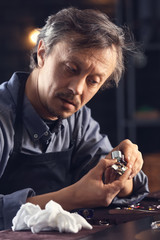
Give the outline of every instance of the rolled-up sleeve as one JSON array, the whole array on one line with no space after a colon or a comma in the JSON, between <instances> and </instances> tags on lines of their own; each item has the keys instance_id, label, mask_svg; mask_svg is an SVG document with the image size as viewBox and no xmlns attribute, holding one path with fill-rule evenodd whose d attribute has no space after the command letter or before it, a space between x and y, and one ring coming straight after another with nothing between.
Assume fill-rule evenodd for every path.
<instances>
[{"instance_id":1,"label":"rolled-up sleeve","mask_svg":"<svg viewBox=\"0 0 160 240\"><path fill-rule=\"evenodd\" d=\"M28 188L26 189L20 190L8 195L0 195L0 230L6 229L10 229L12 225L12 220L16 214L22 204L26 203L27 198L35 195L34 191L32 189Z\"/></svg>"}]
</instances>

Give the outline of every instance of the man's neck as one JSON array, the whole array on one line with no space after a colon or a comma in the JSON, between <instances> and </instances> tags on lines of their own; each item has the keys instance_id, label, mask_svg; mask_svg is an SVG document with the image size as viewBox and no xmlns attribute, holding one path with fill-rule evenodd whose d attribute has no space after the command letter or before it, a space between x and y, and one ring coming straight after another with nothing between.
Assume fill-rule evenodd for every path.
<instances>
[{"instance_id":1,"label":"man's neck","mask_svg":"<svg viewBox=\"0 0 160 240\"><path fill-rule=\"evenodd\" d=\"M42 104L39 97L38 88L38 80L39 70L35 68L29 76L26 83L25 93L29 100L33 106L34 108L40 116L41 118L51 120L57 120L57 117L55 117L49 116L49 115L45 108Z\"/></svg>"}]
</instances>

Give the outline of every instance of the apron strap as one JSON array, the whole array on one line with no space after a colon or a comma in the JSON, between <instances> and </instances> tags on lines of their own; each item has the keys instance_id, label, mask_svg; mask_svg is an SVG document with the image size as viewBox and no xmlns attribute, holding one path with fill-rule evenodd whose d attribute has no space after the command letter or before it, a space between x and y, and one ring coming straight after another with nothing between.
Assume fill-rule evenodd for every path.
<instances>
[{"instance_id":1,"label":"apron strap","mask_svg":"<svg viewBox=\"0 0 160 240\"><path fill-rule=\"evenodd\" d=\"M25 89L26 81L21 81L21 83L18 93L17 103L16 112L16 116L14 126L14 132L15 130L14 139L14 143L13 152L16 151L14 152L19 152L21 151L22 139L23 123L22 125L23 121L23 102Z\"/></svg>"}]
</instances>

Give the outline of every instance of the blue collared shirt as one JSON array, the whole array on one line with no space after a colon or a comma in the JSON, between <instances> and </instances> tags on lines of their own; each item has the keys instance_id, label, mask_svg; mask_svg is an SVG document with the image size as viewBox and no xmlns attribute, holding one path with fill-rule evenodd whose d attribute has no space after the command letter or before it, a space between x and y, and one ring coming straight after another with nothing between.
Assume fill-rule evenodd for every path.
<instances>
[{"instance_id":1,"label":"blue collared shirt","mask_svg":"<svg viewBox=\"0 0 160 240\"><path fill-rule=\"evenodd\" d=\"M24 96L23 109L23 120L24 124L23 129L22 152L28 154L47 153L67 150L69 148L74 131L75 149L72 161L74 165L75 172L74 181L78 180L84 173L85 167L88 171L88 163L92 161L97 162L109 152L113 149L107 136L100 134L99 124L91 117L90 109L85 106L83 107L77 112L67 119L60 120L55 123L55 127L51 131L48 125L37 113L26 96ZM28 77L27 73L18 72L13 74L10 80L0 85L0 160L0 177L1 177L7 164L9 156L12 152L13 148L14 130L13 126L15 120L18 91L21 81L25 81ZM11 225L11 220L16 214L21 205L26 202L26 198L35 194L33 189L23 189L8 195L0 195L0 229L9 228ZM141 181L141 189L140 194L147 192L147 181L145 176L142 172L139 176L138 180L135 181L134 186L138 189L136 182L139 184ZM136 197L139 194L137 189L135 195Z\"/></svg>"}]
</instances>

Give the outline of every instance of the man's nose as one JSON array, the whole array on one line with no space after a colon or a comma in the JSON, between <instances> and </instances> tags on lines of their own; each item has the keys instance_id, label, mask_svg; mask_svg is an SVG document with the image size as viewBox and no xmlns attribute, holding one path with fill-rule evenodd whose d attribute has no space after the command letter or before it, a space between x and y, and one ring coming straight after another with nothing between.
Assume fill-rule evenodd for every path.
<instances>
[{"instance_id":1,"label":"man's nose","mask_svg":"<svg viewBox=\"0 0 160 240\"><path fill-rule=\"evenodd\" d=\"M83 77L79 78L78 77L73 79L72 80L69 84L68 88L73 91L75 95L82 95L82 93L83 93L86 81L85 77L81 78Z\"/></svg>"}]
</instances>

